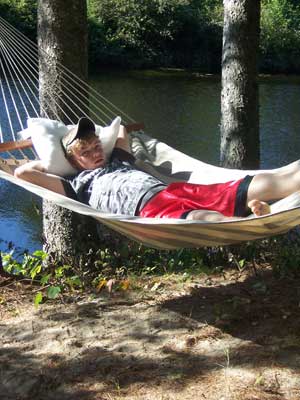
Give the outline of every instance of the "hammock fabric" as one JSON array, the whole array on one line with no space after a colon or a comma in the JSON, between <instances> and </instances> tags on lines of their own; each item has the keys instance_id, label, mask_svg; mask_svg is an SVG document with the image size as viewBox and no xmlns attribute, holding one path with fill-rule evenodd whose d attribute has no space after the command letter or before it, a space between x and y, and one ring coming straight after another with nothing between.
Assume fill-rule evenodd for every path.
<instances>
[{"instance_id":1,"label":"hammock fabric","mask_svg":"<svg viewBox=\"0 0 300 400\"><path fill-rule=\"evenodd\" d=\"M26 119L30 117L38 117L46 112L40 106L38 98L39 84L37 46L0 17L0 140L0 153L6 152L0 159L0 177L59 205L84 215L91 216L100 222L130 238L149 246L164 249L173 249L185 247L192 247L225 245L258 239L286 232L300 223L300 196L298 192L274 204L270 215L256 218L252 216L245 219L223 222L190 221L173 219L153 219L103 213L86 205L14 177L13 172L18 165L36 157L36 152L32 149L30 140L18 142L15 133L26 128ZM213 166L194 159L149 136L142 132L132 132L132 151L136 158L138 167L152 174L167 183L175 181L185 181L204 184L228 181L263 171L252 171L230 170ZM60 73L62 85L65 81L64 99L58 98L58 102L66 101L64 111L70 109L70 114L78 118L87 114L83 111L89 106L89 116L96 122L106 125L117 115L121 115L124 124L132 131L140 130L140 125L133 124L134 120L115 106L67 69L61 65ZM81 92L80 100L75 104L68 96L68 90L72 93ZM82 103L82 90L86 90L86 103ZM46 57L50 65L51 61L48 55L43 53L39 56ZM59 112L56 119L61 120L61 113ZM285 168L268 171L272 173ZM69 119L69 123L77 123ZM68 115L63 115L64 121Z\"/></svg>"},{"instance_id":2,"label":"hammock fabric","mask_svg":"<svg viewBox=\"0 0 300 400\"><path fill-rule=\"evenodd\" d=\"M0 172L0 177L18 185L36 194L61 206L84 215L91 216L100 222L130 238L152 247L164 249L173 249L185 247L215 246L232 244L266 237L286 232L300 223L300 193L296 193L272 205L272 214L261 217L250 217L234 221L218 222L191 221L172 219L153 219L109 214L103 213L88 206L30 183L15 178L12 174L15 163L11 160L3 160ZM233 173L237 178L256 171L230 170L212 166L196 160L142 133L133 133L132 138L132 147L133 153L138 159L138 165L144 170L150 172L166 182L185 180L184 177L188 175L194 178L189 180L195 182L199 174L207 179L207 174L211 175L211 182L222 175L224 182ZM168 168L165 166L175 166L175 172ZM180 170L179 166L185 166L184 170ZM23 146L27 144L22 142ZM182 179L178 177L182 175Z\"/></svg>"}]
</instances>

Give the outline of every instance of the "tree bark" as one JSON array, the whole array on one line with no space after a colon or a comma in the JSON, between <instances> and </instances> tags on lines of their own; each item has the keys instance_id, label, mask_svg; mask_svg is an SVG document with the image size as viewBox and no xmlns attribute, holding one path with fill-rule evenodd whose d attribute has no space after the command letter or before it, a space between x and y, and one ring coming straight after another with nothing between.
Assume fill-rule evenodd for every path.
<instances>
[{"instance_id":1,"label":"tree bark","mask_svg":"<svg viewBox=\"0 0 300 400\"><path fill-rule=\"evenodd\" d=\"M259 39L260 13L260 0L224 0L224 19L222 65L221 121L221 165L225 167L234 168L257 169L259 165L259 110L258 87L258 74L257 67Z\"/></svg>"},{"instance_id":2,"label":"tree bark","mask_svg":"<svg viewBox=\"0 0 300 400\"><path fill-rule=\"evenodd\" d=\"M80 111L75 109L74 104L69 101L73 114L65 104L65 91L62 86L62 75L59 63L65 66L82 79L87 80L87 27L86 0L38 0L38 44L39 48L40 98L41 115L54 119L60 119L66 123L77 121L76 115L80 115ZM86 223L87 219L66 209L59 207L48 201L43 201L43 210L44 249L49 255L48 263L67 263L71 265L79 265L86 254L91 243L96 238L95 223ZM73 100L78 104L78 93Z\"/></svg>"}]
</instances>

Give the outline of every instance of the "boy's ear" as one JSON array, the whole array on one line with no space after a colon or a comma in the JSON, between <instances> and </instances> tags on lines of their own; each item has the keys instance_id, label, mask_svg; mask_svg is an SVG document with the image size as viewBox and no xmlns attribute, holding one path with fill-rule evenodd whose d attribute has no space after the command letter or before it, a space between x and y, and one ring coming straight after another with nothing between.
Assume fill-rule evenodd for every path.
<instances>
[{"instance_id":1,"label":"boy's ear","mask_svg":"<svg viewBox=\"0 0 300 400\"><path fill-rule=\"evenodd\" d=\"M71 145L66 155L66 157L68 161L74 169L75 167L76 171L78 171L82 169L77 160L75 156Z\"/></svg>"}]
</instances>

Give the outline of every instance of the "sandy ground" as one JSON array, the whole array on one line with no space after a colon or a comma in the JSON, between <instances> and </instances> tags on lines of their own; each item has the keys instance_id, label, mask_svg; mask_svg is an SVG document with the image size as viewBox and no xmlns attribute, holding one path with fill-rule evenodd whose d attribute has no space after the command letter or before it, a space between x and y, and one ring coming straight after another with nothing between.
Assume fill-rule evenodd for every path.
<instances>
[{"instance_id":1,"label":"sandy ground","mask_svg":"<svg viewBox=\"0 0 300 400\"><path fill-rule=\"evenodd\" d=\"M204 276L185 282L177 278L150 278L142 283L140 288L109 294L104 291L94 296L82 295L64 303L67 299L45 304L36 309L32 302L34 288L2 279L0 287L0 344L0 399L10 400L78 400L115 400L119 399L160 400L186 400L193 399L226 400L300 400L300 279L275 279L267 268L254 275L248 271L241 274L235 271L229 271L222 275L210 277Z\"/></svg>"}]
</instances>

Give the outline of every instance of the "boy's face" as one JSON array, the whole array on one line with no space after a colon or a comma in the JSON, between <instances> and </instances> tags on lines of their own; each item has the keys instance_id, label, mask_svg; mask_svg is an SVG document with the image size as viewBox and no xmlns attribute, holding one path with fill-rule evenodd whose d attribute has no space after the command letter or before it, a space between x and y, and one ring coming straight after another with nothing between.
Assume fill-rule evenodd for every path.
<instances>
[{"instance_id":1,"label":"boy's face","mask_svg":"<svg viewBox=\"0 0 300 400\"><path fill-rule=\"evenodd\" d=\"M99 138L96 137L83 143L78 146L72 148L73 159L80 169L85 170L95 169L101 167L103 167L106 161L104 152L103 151L102 145Z\"/></svg>"}]
</instances>

